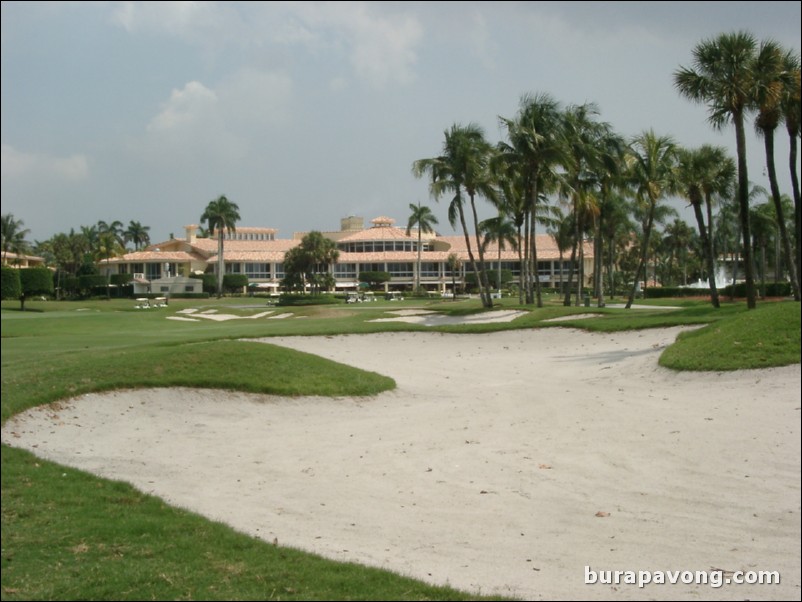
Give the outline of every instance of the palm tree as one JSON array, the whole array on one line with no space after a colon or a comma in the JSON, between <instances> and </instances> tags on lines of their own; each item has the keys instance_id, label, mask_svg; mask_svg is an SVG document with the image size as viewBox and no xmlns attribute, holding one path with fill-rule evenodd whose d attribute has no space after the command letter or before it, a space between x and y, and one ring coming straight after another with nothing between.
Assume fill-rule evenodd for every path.
<instances>
[{"instance_id":1,"label":"palm tree","mask_svg":"<svg viewBox=\"0 0 802 602\"><path fill-rule=\"evenodd\" d=\"M115 220L110 223L100 220L97 224L97 231L99 235L105 234L111 237L120 247L124 247L125 243L125 233L123 229L123 225L121 221Z\"/></svg>"},{"instance_id":2,"label":"palm tree","mask_svg":"<svg viewBox=\"0 0 802 602\"><path fill-rule=\"evenodd\" d=\"M667 269L667 276L664 280L671 279L673 283L673 270L675 260L682 273L681 285L687 285L687 259L688 251L692 244L694 232L685 221L679 218L675 218L673 222L666 227L664 233L663 242L669 254L669 259Z\"/></svg>"},{"instance_id":3,"label":"palm tree","mask_svg":"<svg viewBox=\"0 0 802 602\"><path fill-rule=\"evenodd\" d=\"M716 281L715 253L713 243L712 201L714 196L729 197L732 191L735 174L735 163L727 154L724 148L705 145L695 150L683 149L679 151L677 170L678 186L693 208L702 245L711 296L711 304L718 309L720 305ZM703 202L707 207L707 226L705 222L702 207Z\"/></svg>"},{"instance_id":4,"label":"palm tree","mask_svg":"<svg viewBox=\"0 0 802 602\"><path fill-rule=\"evenodd\" d=\"M616 266L619 262L618 257L631 245L631 235L635 228L635 224L631 221L632 206L624 194L630 190L621 188L617 193L606 196L601 208L599 235L605 242L599 247L603 250L606 245L606 257L602 259L606 263L609 291L612 298L616 295ZM602 297L600 304L604 302Z\"/></svg>"},{"instance_id":5,"label":"palm tree","mask_svg":"<svg viewBox=\"0 0 802 602\"><path fill-rule=\"evenodd\" d=\"M100 220L97 224L95 231L95 238L93 251L94 259L98 261L106 260L107 298L110 298L110 282L111 272L109 268L110 259L118 255L124 251L124 235L121 221L116 220L110 223Z\"/></svg>"},{"instance_id":6,"label":"palm tree","mask_svg":"<svg viewBox=\"0 0 802 602\"><path fill-rule=\"evenodd\" d=\"M756 57L754 71L756 76L755 95L754 101L758 112L755 122L755 130L763 137L766 157L766 166L770 184L771 195L776 213L784 252L789 272L794 299L800 302L800 291L794 254L784 218L780 192L776 173L774 155L774 133L783 116L782 101L787 89L793 86L794 73L785 70L791 61L785 57L779 45L772 41L762 42Z\"/></svg>"},{"instance_id":7,"label":"palm tree","mask_svg":"<svg viewBox=\"0 0 802 602\"><path fill-rule=\"evenodd\" d=\"M676 145L670 136L658 136L651 130L636 137L631 144L630 167L629 177L636 190L636 202L641 211L643 228L641 246L641 254L626 308L630 309L637 291L637 287L647 262L649 249L649 241L655 221L659 202L674 190L675 186L674 170L676 154Z\"/></svg>"},{"instance_id":8,"label":"palm tree","mask_svg":"<svg viewBox=\"0 0 802 602\"><path fill-rule=\"evenodd\" d=\"M777 229L777 225L775 210L773 203L766 202L751 208L751 214L753 238L752 244L754 245L755 249L760 251L759 271L760 293L761 298L766 298L766 275L767 269L766 250L769 244L774 237ZM774 261L779 262L780 258L778 255Z\"/></svg>"},{"instance_id":9,"label":"palm tree","mask_svg":"<svg viewBox=\"0 0 802 602\"><path fill-rule=\"evenodd\" d=\"M482 243L485 253L490 243L497 243L498 252L497 285L498 298L501 298L501 255L503 250L506 250L506 244L509 243L513 250L517 250L518 246L517 232L514 224L506 215L502 206L497 217L484 220L480 223L480 230L484 235Z\"/></svg>"},{"instance_id":10,"label":"palm tree","mask_svg":"<svg viewBox=\"0 0 802 602\"><path fill-rule=\"evenodd\" d=\"M557 168L569 162L565 141L565 126L559 103L547 94L523 95L520 102L519 110L514 119L500 118L501 124L506 128L509 143L500 143L501 160L516 164L519 173L523 180L523 211L525 268L521 273L521 282L526 291L526 303L536 302L538 307L543 306L537 267L536 226L538 220L537 209L544 188L550 186L557 177Z\"/></svg>"},{"instance_id":11,"label":"palm tree","mask_svg":"<svg viewBox=\"0 0 802 602\"><path fill-rule=\"evenodd\" d=\"M230 201L223 195L209 202L200 218L200 222L207 221L209 232L217 232L218 240L217 285L217 296L219 299L222 295L222 290L224 271L224 232L236 232L236 222L241 219L239 211L238 205Z\"/></svg>"},{"instance_id":12,"label":"palm tree","mask_svg":"<svg viewBox=\"0 0 802 602\"><path fill-rule=\"evenodd\" d=\"M752 102L754 86L754 70L757 42L750 33L742 32L722 34L715 38L702 41L693 49L693 68L682 67L674 73L674 82L680 94L695 102L707 103L710 121L714 128L721 129L731 121L735 126L738 172L738 185L737 192L744 252L747 304L749 309L756 308L754 273L750 243L751 238L749 214L749 184L747 166L745 134L745 114Z\"/></svg>"},{"instance_id":13,"label":"palm tree","mask_svg":"<svg viewBox=\"0 0 802 602\"><path fill-rule=\"evenodd\" d=\"M417 227L417 236L418 240L417 249L417 260L415 276L414 291L417 293L420 287L421 256L422 248L422 233L430 233L434 232L433 225L439 223L436 217L431 211L429 207L409 203L410 213L406 230L406 235L410 237L411 229Z\"/></svg>"},{"instance_id":14,"label":"palm tree","mask_svg":"<svg viewBox=\"0 0 802 602\"><path fill-rule=\"evenodd\" d=\"M496 199L496 192L493 186L493 180L489 167L492 151L491 145L485 140L483 130L475 124L464 126L456 124L444 132L445 138L442 155L434 158L421 159L414 162L412 170L416 178L428 173L431 177L430 192L437 200L445 193L454 193L448 211L450 225L454 228L458 219L462 228L472 269L477 274L483 307L492 308L492 301L484 261L484 257L479 238L479 228L475 197L479 194L492 201ZM475 258L464 213L464 194L468 194L473 218L475 235L479 258L478 264Z\"/></svg>"},{"instance_id":15,"label":"palm tree","mask_svg":"<svg viewBox=\"0 0 802 602\"><path fill-rule=\"evenodd\" d=\"M135 251L137 251L142 247L146 247L150 242L149 232L150 228L149 226L143 226L140 222L131 220L129 223L128 227L124 234L125 240L133 243L134 245Z\"/></svg>"},{"instance_id":16,"label":"palm tree","mask_svg":"<svg viewBox=\"0 0 802 602\"><path fill-rule=\"evenodd\" d=\"M794 74L784 91L781 103L786 128L789 138L789 164L792 186L793 197L796 252L797 279L802 285L802 215L799 180L797 174L797 139L802 134L800 113L802 113L802 95L800 81L800 58L798 54L786 53L784 57L784 70Z\"/></svg>"},{"instance_id":17,"label":"palm tree","mask_svg":"<svg viewBox=\"0 0 802 602\"><path fill-rule=\"evenodd\" d=\"M29 229L23 228L24 224L22 220L15 219L11 213L0 216L0 235L2 239L3 265L7 263L8 252L20 254L24 254L28 247L25 237L30 233Z\"/></svg>"},{"instance_id":18,"label":"palm tree","mask_svg":"<svg viewBox=\"0 0 802 602\"><path fill-rule=\"evenodd\" d=\"M563 279L564 273L564 257L565 253L574 247L574 239L575 229L573 212L565 215L560 207L554 207L555 216L547 230L548 234L552 237L557 247L559 256L560 276L559 280L560 284L560 293L565 293L566 288L566 284Z\"/></svg>"},{"instance_id":19,"label":"palm tree","mask_svg":"<svg viewBox=\"0 0 802 602\"><path fill-rule=\"evenodd\" d=\"M457 301L456 290L456 279L458 270L460 270L461 266L461 261L456 253L450 253L447 258L447 264L451 273L452 277L452 301Z\"/></svg>"}]
</instances>

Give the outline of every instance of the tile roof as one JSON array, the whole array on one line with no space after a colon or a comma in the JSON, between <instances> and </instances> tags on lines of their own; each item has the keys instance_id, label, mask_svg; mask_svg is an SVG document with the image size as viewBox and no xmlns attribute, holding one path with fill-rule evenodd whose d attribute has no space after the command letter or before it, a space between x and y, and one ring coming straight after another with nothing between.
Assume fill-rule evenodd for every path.
<instances>
[{"instance_id":1,"label":"tile roof","mask_svg":"<svg viewBox=\"0 0 802 602\"><path fill-rule=\"evenodd\" d=\"M338 242L378 241L385 240L417 240L417 236L407 236L404 229L391 226L376 226L353 233L339 239Z\"/></svg>"},{"instance_id":2,"label":"tile roof","mask_svg":"<svg viewBox=\"0 0 802 602\"><path fill-rule=\"evenodd\" d=\"M188 253L184 251L137 251L107 260L110 263L133 263L159 261L166 262L178 262L182 263L191 262L207 262L206 257L195 253ZM106 259L100 263L107 263Z\"/></svg>"}]
</instances>

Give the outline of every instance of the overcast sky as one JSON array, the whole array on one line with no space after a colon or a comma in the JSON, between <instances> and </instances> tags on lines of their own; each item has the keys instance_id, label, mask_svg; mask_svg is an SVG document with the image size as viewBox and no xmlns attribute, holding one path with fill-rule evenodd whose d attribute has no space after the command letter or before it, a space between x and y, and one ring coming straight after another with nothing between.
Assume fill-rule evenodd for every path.
<instances>
[{"instance_id":1,"label":"overcast sky","mask_svg":"<svg viewBox=\"0 0 802 602\"><path fill-rule=\"evenodd\" d=\"M429 197L427 182L411 176L411 162L441 153L444 131L455 123L478 123L492 143L504 138L497 117L513 117L522 94L547 92L566 105L594 101L601 110L601 117L627 138L650 128L690 147L712 142L734 151L734 130L714 131L706 123L706 108L679 97L673 87L673 71L691 64L691 51L701 40L744 28L760 39L771 38L800 52L800 2L347 2L343 3L235 2L2 2L2 212L23 220L31 242L102 220L138 221L149 226L153 243L184 234L183 225L197 222L207 203L222 194L240 206L241 225L273 227L285 238L298 231L339 229L339 218L357 214L367 220L386 214L405 226L411 203L429 204L440 220L439 232L449 235L446 198L437 203ZM767 187L761 141L750 135L748 142L750 179ZM787 136L778 136L778 171L784 191L788 191Z\"/></svg>"}]
</instances>

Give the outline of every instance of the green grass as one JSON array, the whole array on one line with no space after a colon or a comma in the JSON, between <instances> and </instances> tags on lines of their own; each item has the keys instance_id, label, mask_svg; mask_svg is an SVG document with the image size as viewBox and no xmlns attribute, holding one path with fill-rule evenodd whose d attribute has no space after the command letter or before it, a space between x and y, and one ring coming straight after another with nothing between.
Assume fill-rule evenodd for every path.
<instances>
[{"instance_id":1,"label":"green grass","mask_svg":"<svg viewBox=\"0 0 802 602\"><path fill-rule=\"evenodd\" d=\"M681 334L676 343L664 351L659 361L662 366L678 370L736 370L747 366L751 368L764 368L788 365L800 362L800 307L798 303L772 303L759 306L755 311L737 313L730 319L718 321L698 330Z\"/></svg>"},{"instance_id":2,"label":"green grass","mask_svg":"<svg viewBox=\"0 0 802 602\"><path fill-rule=\"evenodd\" d=\"M2 600L332 600L374 600L397 599L422 600L468 600L474 597L445 587L436 587L373 568L329 561L294 549L269 544L241 534L221 524L168 505L157 498L140 493L127 484L95 478L82 472L39 460L27 452L4 448L2 478Z\"/></svg>"},{"instance_id":3,"label":"green grass","mask_svg":"<svg viewBox=\"0 0 802 602\"><path fill-rule=\"evenodd\" d=\"M334 562L257 540L185 511L173 508L124 484L112 482L41 460L23 451L2 446L2 599L319 599L323 600L378 599L472 599L476 596L434 587L384 571ZM409 301L313 307L273 308L274 314L291 313L290 319L183 322L164 319L187 307L248 317L269 309L263 301L241 298L216 300L173 300L168 308L135 311L130 300L74 302L27 302L27 312L18 312L18 303L2 303L2 420L25 409L83 393L123 388L187 386L232 389L281 395L372 395L393 387L392 379L284 348L237 339L274 336L355 334L385 331L432 330L418 324L369 322L400 309L416 307L460 316L482 311L477 301ZM527 314L511 323L440 327L440 331L477 333L517 328L570 327L609 332L628 329L693 324L705 327L685 334L662 355L661 364L678 369L728 370L792 364L800 360L800 305L796 303L762 303L757 311L747 312L743 304L725 303L718 312L704 302L685 299L674 304L681 309L665 309L666 299L643 303L650 309L562 307L559 296L546 296L544 308L519 307L516 299L502 299L500 308L527 310ZM599 314L594 318L555 323L543 322L551 318L586 313Z\"/></svg>"}]
</instances>

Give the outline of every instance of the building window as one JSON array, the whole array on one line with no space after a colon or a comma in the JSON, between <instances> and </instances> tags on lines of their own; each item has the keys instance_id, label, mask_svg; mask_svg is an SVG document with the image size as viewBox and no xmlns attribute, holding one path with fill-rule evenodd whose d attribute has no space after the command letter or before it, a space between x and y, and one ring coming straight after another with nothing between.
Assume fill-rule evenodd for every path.
<instances>
[{"instance_id":1,"label":"building window","mask_svg":"<svg viewBox=\"0 0 802 602\"><path fill-rule=\"evenodd\" d=\"M270 264L266 263L255 263L245 262L245 273L249 279L270 279Z\"/></svg>"},{"instance_id":2,"label":"building window","mask_svg":"<svg viewBox=\"0 0 802 602\"><path fill-rule=\"evenodd\" d=\"M423 278L438 278L440 275L440 264L433 262L421 262L421 267L420 276Z\"/></svg>"},{"instance_id":3,"label":"building window","mask_svg":"<svg viewBox=\"0 0 802 602\"><path fill-rule=\"evenodd\" d=\"M411 278L413 275L413 263L409 262L401 262L397 263L387 263L387 270L393 278Z\"/></svg>"},{"instance_id":4,"label":"building window","mask_svg":"<svg viewBox=\"0 0 802 602\"><path fill-rule=\"evenodd\" d=\"M185 292L190 293L194 292L194 285L185 285Z\"/></svg>"},{"instance_id":5,"label":"building window","mask_svg":"<svg viewBox=\"0 0 802 602\"><path fill-rule=\"evenodd\" d=\"M357 263L339 263L334 265L334 274L335 278L343 280L348 279L357 279Z\"/></svg>"}]
</instances>

